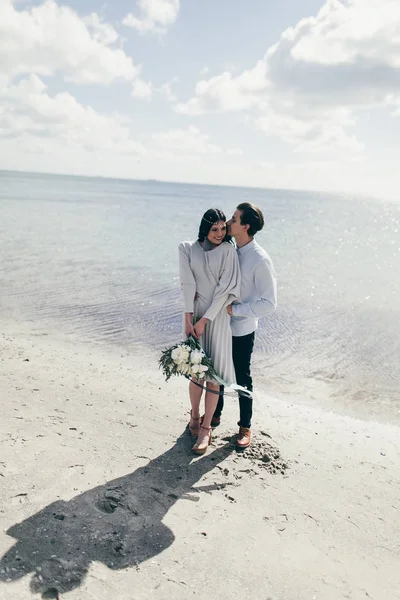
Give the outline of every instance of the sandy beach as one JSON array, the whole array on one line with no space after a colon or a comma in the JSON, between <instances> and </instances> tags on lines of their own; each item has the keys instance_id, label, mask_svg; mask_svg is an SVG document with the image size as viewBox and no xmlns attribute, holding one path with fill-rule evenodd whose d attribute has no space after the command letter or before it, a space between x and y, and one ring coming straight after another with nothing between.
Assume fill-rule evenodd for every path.
<instances>
[{"instance_id":1,"label":"sandy beach","mask_svg":"<svg viewBox=\"0 0 400 600\"><path fill-rule=\"evenodd\" d=\"M186 381L176 380L166 384L157 369L154 355L135 355L79 345L70 338L56 340L44 335L34 335L20 326L4 326L0 344L0 387L2 416L0 422L0 598L17 600L30 597L109 600L216 598L248 597L263 600L395 600L400 598L400 518L400 428L341 415L272 398L257 390L253 448L245 454L237 454L230 438L236 432L237 410L235 398L227 398L223 420L207 456L199 458L190 455L191 438L185 431L188 409Z\"/></svg>"}]
</instances>

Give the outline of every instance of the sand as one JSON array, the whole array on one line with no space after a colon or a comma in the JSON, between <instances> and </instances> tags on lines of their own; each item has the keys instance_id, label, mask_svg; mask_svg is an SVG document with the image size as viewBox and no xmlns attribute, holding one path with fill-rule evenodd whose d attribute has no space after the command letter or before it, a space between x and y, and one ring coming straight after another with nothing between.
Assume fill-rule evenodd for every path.
<instances>
[{"instance_id":1,"label":"sand","mask_svg":"<svg viewBox=\"0 0 400 600\"><path fill-rule=\"evenodd\" d=\"M72 339L52 339L45 335L34 335L20 326L4 326L0 344L0 598L15 600L32 597L107 600L243 598L262 600L400 600L400 431L397 426L363 420L273 398L258 390L255 404L254 439L252 450L238 455L230 437L237 431L237 403L234 397L227 399L223 420L206 457L191 456L191 439L185 430L188 417L187 382L177 379L165 384L152 354L134 355L79 345Z\"/></svg>"}]
</instances>

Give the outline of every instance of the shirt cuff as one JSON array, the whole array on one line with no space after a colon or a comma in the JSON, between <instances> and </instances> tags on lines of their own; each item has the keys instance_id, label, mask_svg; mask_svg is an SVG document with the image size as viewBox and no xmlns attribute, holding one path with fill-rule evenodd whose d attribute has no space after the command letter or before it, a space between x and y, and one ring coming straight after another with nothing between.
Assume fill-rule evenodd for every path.
<instances>
[{"instance_id":1,"label":"shirt cuff","mask_svg":"<svg viewBox=\"0 0 400 600\"><path fill-rule=\"evenodd\" d=\"M233 304L231 305L232 311L232 316L239 316L240 314L240 305L238 304Z\"/></svg>"}]
</instances>

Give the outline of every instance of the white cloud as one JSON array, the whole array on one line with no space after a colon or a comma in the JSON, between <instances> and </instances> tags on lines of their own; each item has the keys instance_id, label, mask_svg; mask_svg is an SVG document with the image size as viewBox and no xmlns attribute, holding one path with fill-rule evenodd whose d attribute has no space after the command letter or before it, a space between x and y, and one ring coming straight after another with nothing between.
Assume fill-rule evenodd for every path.
<instances>
[{"instance_id":1,"label":"white cloud","mask_svg":"<svg viewBox=\"0 0 400 600\"><path fill-rule=\"evenodd\" d=\"M76 149L83 148L91 152L103 151L124 154L138 155L145 153L142 145L133 139L127 120L117 116L102 115L89 106L81 105L71 94L64 92L52 96L46 92L46 86L38 76L32 75L15 84L10 84L0 87L1 110L0 115L0 137L23 140L29 145L55 148L58 143L61 148L66 145Z\"/></svg>"},{"instance_id":2,"label":"white cloud","mask_svg":"<svg viewBox=\"0 0 400 600\"><path fill-rule=\"evenodd\" d=\"M186 103L177 104L175 110L182 114L197 115L212 111L257 111L258 117L252 121L268 135L275 135L300 148L319 150L335 146L357 152L362 148L350 131L359 112L381 106L398 105L400 92L400 2L396 0L327 0L317 16L303 19L294 27L285 31L279 40L254 67L237 76L229 72L198 82L194 97Z\"/></svg>"},{"instance_id":3,"label":"white cloud","mask_svg":"<svg viewBox=\"0 0 400 600\"><path fill-rule=\"evenodd\" d=\"M93 39L105 45L113 44L118 41L119 37L117 32L114 27L109 24L102 21L97 13L92 13L83 19L92 35Z\"/></svg>"},{"instance_id":4,"label":"white cloud","mask_svg":"<svg viewBox=\"0 0 400 600\"><path fill-rule=\"evenodd\" d=\"M293 56L298 60L309 62L329 65L346 64L354 64L361 58L373 64L384 64L396 68L400 67L399 4L396 0L352 0L343 4L337 0L332 0L325 4L314 24L297 42L292 51Z\"/></svg>"},{"instance_id":5,"label":"white cloud","mask_svg":"<svg viewBox=\"0 0 400 600\"><path fill-rule=\"evenodd\" d=\"M176 102L177 98L175 94L172 89L173 84L175 84L179 79L178 77L174 77L174 78L167 82L166 82L159 87L157 91L162 95L164 96L167 101L167 102L172 103L171 104Z\"/></svg>"},{"instance_id":6,"label":"white cloud","mask_svg":"<svg viewBox=\"0 0 400 600\"><path fill-rule=\"evenodd\" d=\"M243 156L244 154L244 153L241 149L237 148L231 148L233 149L229 149L227 153L228 153L229 156Z\"/></svg>"},{"instance_id":7,"label":"white cloud","mask_svg":"<svg viewBox=\"0 0 400 600\"><path fill-rule=\"evenodd\" d=\"M47 155L55 159L59 156L70 160L74 153L83 151L99 156L114 155L117 160L125 156L138 157L149 161L160 160L185 163L218 155L239 155L241 150L235 149L224 151L221 147L212 143L209 136L192 125L183 130L178 128L151 134L142 134L141 139L133 134L131 121L118 115L108 115L100 114L91 107L79 103L71 94L64 92L51 95L42 79L35 75L31 75L14 84L10 83L0 86L0 139L14 142L14 150L19 143L21 153L33 153Z\"/></svg>"},{"instance_id":8,"label":"white cloud","mask_svg":"<svg viewBox=\"0 0 400 600\"><path fill-rule=\"evenodd\" d=\"M150 100L152 96L152 86L151 82L146 82L143 80L138 78L133 82L132 93L133 98L139 98L143 99Z\"/></svg>"},{"instance_id":9,"label":"white cloud","mask_svg":"<svg viewBox=\"0 0 400 600\"><path fill-rule=\"evenodd\" d=\"M244 110L260 104L260 94L266 90L267 85L266 78L265 65L263 61L259 61L255 68L245 72L238 77L234 77L231 73L226 71L220 75L198 82L196 86L196 95L186 104L181 103L177 105L176 109L179 113L192 115L196 115L215 110Z\"/></svg>"},{"instance_id":10,"label":"white cloud","mask_svg":"<svg viewBox=\"0 0 400 600\"><path fill-rule=\"evenodd\" d=\"M346 109L314 110L303 110L301 104L296 110L293 105L293 112L289 111L285 113L277 108L273 111L261 116L254 120L255 125L266 134L281 138L293 146L296 151L335 153L340 149L355 153L363 151L363 145L348 131L354 123Z\"/></svg>"},{"instance_id":11,"label":"white cloud","mask_svg":"<svg viewBox=\"0 0 400 600\"><path fill-rule=\"evenodd\" d=\"M168 152L176 155L199 154L218 154L223 151L219 146L212 144L209 140L209 136L200 132L195 126L190 126L186 129L172 129L168 131L154 134L151 137L152 145L155 150Z\"/></svg>"},{"instance_id":12,"label":"white cloud","mask_svg":"<svg viewBox=\"0 0 400 600\"><path fill-rule=\"evenodd\" d=\"M61 72L67 80L75 83L108 84L116 79L131 81L138 75L138 68L123 50L112 46L118 39L118 34L112 26L102 22L98 15L92 14L84 19L68 6L60 6L53 0L47 0L39 5L17 10L10 0L0 0L0 74L9 77L34 73L41 76L51 76Z\"/></svg>"},{"instance_id":13,"label":"white cloud","mask_svg":"<svg viewBox=\"0 0 400 600\"><path fill-rule=\"evenodd\" d=\"M138 0L139 16L136 16L130 13L122 20L124 25L137 30L141 33L153 32L160 33L165 33L166 29L175 22L178 16L180 8L180 0Z\"/></svg>"},{"instance_id":14,"label":"white cloud","mask_svg":"<svg viewBox=\"0 0 400 600\"><path fill-rule=\"evenodd\" d=\"M58 74L64 77L65 81L88 84L110 84L115 78L132 82L132 96L145 98L151 96L151 84L139 79L140 68L121 50L112 46L121 39L115 29L94 13L82 18L70 8L58 5L54 0L49 0L38 5L17 9L15 4L9 0L0 0L0 137L20 146L23 151L67 156L82 150L86 152L102 152L131 156L144 155L144 147L133 137L128 120L118 115L106 115L78 102L72 94L66 91L55 94L50 93L44 80Z\"/></svg>"}]
</instances>

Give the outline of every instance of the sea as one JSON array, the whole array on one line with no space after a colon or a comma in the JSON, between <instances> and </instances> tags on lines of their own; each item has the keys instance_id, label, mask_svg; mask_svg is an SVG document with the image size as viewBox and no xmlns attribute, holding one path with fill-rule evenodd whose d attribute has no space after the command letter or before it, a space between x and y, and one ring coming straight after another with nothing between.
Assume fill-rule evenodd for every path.
<instances>
[{"instance_id":1,"label":"sea","mask_svg":"<svg viewBox=\"0 0 400 600\"><path fill-rule=\"evenodd\" d=\"M200 217L207 208L219 207L229 218L238 203L249 200L262 208L267 223L256 239L272 257L278 280L278 310L260 322L252 371L258 387L289 402L299 402L383 421L400 421L400 202L314 192L246 188L23 173L0 171L0 321L22 323L36 331L69 335L88 345L113 346L131 354L133 363L141 353L149 357L149 369L158 367L156 359L161 349L180 340L182 307L178 277L178 243L196 239Z\"/></svg>"}]
</instances>

